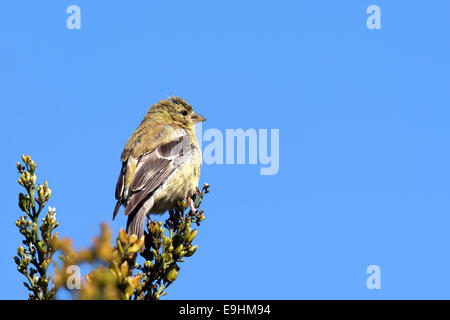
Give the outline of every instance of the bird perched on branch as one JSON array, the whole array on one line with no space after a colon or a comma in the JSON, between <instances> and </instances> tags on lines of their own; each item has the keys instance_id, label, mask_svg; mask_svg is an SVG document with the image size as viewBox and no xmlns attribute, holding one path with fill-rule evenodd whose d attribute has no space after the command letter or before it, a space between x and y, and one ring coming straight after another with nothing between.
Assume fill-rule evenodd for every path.
<instances>
[{"instance_id":1,"label":"bird perched on branch","mask_svg":"<svg viewBox=\"0 0 450 320\"><path fill-rule=\"evenodd\" d=\"M177 205L178 201L186 199L192 211L196 212L191 197L197 189L199 180L202 155L194 131L194 124L207 119L195 113L192 108L184 99L177 97L171 97L160 101L149 109L141 123L128 140L121 155L122 166L116 187L115 196L117 200L113 216L115 218L122 204L125 208L125 213L128 217L127 224L127 231L129 235L135 234L140 238L144 233L145 219L148 214L161 214Z\"/></svg>"}]
</instances>

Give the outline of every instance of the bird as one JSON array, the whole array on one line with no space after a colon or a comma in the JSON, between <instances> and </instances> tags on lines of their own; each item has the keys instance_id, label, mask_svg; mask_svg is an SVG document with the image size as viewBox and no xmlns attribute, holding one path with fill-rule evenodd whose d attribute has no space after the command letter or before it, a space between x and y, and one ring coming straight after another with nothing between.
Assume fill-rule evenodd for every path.
<instances>
[{"instance_id":1,"label":"bird","mask_svg":"<svg viewBox=\"0 0 450 320\"><path fill-rule=\"evenodd\" d=\"M140 239L144 234L145 218L151 214L161 214L176 207L178 202L186 199L191 210L195 212L192 196L198 188L202 155L195 133L195 123L206 121L204 117L194 112L193 107L180 97L173 96L162 100L150 107L140 124L127 141L121 155L122 164L115 191L116 204L113 215L113 221L123 204L125 208L125 214L127 218L127 234L130 236L134 234Z\"/></svg>"}]
</instances>

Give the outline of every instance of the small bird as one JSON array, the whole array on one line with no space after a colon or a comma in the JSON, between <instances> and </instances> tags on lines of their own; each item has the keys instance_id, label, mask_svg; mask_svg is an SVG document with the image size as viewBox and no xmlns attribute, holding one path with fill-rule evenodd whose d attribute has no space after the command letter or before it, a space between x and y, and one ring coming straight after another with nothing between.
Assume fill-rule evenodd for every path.
<instances>
[{"instance_id":1,"label":"small bird","mask_svg":"<svg viewBox=\"0 0 450 320\"><path fill-rule=\"evenodd\" d=\"M117 201L113 215L114 220L122 204L125 208L125 213L128 217L127 224L127 232L130 236L134 234L140 238L144 233L145 217L150 214L161 214L170 209L176 207L178 201L186 199L192 211L196 212L191 196L197 191L199 179L202 154L194 130L195 123L205 121L205 118L195 113L192 108L184 99L177 97L172 97L160 101L150 108L137 128L127 141L121 156L122 166L115 190L115 197Z\"/></svg>"}]
</instances>

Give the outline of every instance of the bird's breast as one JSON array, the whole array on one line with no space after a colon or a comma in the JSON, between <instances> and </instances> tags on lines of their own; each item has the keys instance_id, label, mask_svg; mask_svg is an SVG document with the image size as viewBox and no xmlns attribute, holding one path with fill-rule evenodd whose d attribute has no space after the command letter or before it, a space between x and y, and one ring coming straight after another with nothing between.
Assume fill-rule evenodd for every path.
<instances>
[{"instance_id":1,"label":"bird's breast","mask_svg":"<svg viewBox=\"0 0 450 320\"><path fill-rule=\"evenodd\" d=\"M183 162L180 165L166 180L154 194L154 204L149 213L153 213L160 214L175 207L178 201L184 200L187 196L191 196L197 189L200 176L201 152L198 148L193 148L191 154L187 155Z\"/></svg>"}]
</instances>

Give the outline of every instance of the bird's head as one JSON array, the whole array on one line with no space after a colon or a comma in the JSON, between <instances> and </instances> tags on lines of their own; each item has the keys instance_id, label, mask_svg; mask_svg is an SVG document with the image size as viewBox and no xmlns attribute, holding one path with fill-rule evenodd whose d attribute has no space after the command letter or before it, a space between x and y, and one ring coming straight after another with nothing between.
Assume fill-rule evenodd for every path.
<instances>
[{"instance_id":1,"label":"bird's head","mask_svg":"<svg viewBox=\"0 0 450 320\"><path fill-rule=\"evenodd\" d=\"M143 121L147 118L157 121L165 123L172 123L186 129L191 129L193 130L195 123L206 121L205 118L195 113L191 105L188 104L184 99L174 96L167 99L163 99L156 104L151 107Z\"/></svg>"}]
</instances>

